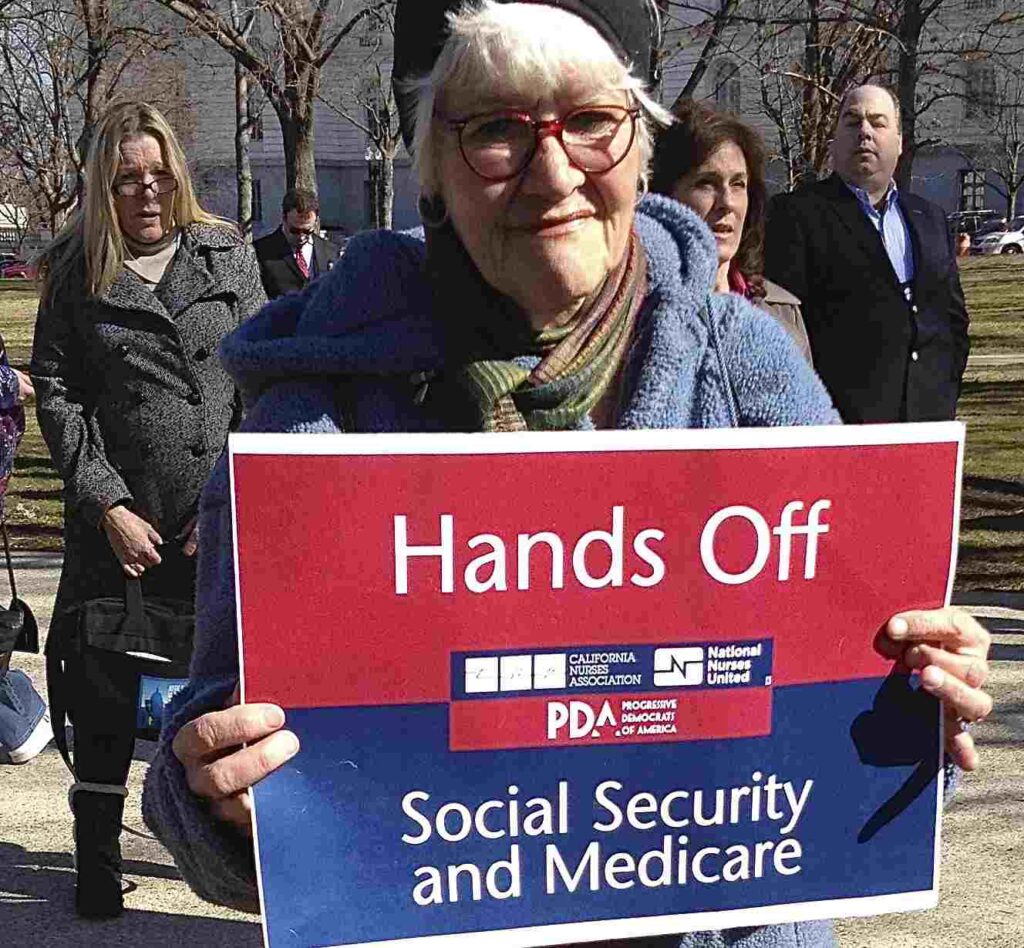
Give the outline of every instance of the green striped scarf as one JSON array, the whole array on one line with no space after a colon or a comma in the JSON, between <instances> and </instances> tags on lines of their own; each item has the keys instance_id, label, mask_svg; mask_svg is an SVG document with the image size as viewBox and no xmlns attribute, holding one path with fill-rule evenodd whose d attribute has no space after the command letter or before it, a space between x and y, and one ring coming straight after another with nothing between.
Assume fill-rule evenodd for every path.
<instances>
[{"instance_id":1,"label":"green striped scarf","mask_svg":"<svg viewBox=\"0 0 1024 948\"><path fill-rule=\"evenodd\" d=\"M440 294L449 317L449 368L442 383L467 428L486 431L561 430L578 427L617 380L646 290L646 260L641 243L633 231L623 259L573 321L565 326L535 332L518 309L492 291L483 290L485 305L466 305L473 295L455 293L453 286L466 287L465 280L451 280L451 256L444 267L434 270L435 286L448 288ZM438 262L437 235L432 235L433 262ZM474 268L475 281L482 283ZM469 261L462 251L463 264Z\"/></svg>"}]
</instances>

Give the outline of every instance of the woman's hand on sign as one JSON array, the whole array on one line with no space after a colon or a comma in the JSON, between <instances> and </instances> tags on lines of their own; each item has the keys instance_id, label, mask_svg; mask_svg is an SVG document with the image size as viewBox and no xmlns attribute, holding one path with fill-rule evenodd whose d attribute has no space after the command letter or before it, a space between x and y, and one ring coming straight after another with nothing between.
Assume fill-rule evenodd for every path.
<instances>
[{"instance_id":1,"label":"woman's hand on sign","mask_svg":"<svg viewBox=\"0 0 1024 948\"><path fill-rule=\"evenodd\" d=\"M147 521L122 505L117 505L107 509L102 521L102 526L110 544L126 575L131 578L139 578L148 567L157 565L162 561L157 547L163 543L161 536Z\"/></svg>"},{"instance_id":2,"label":"woman's hand on sign","mask_svg":"<svg viewBox=\"0 0 1024 948\"><path fill-rule=\"evenodd\" d=\"M282 730L285 720L284 710L273 704L238 704L239 694L237 686L226 709L204 714L183 726L173 740L172 750L184 767L188 784L193 793L206 800L213 815L248 835L252 834L251 819L252 807L249 788L291 759L299 750L299 739L290 731Z\"/></svg>"},{"instance_id":3,"label":"woman's hand on sign","mask_svg":"<svg viewBox=\"0 0 1024 948\"><path fill-rule=\"evenodd\" d=\"M988 631L968 613L954 606L941 609L904 612L889 619L879 640L880 651L920 673L922 688L942 701L945 718L945 750L954 762L964 770L974 771L978 764L978 752L966 725L984 720L992 710L992 697L982 689L988 675L987 658L991 641Z\"/></svg>"}]
</instances>

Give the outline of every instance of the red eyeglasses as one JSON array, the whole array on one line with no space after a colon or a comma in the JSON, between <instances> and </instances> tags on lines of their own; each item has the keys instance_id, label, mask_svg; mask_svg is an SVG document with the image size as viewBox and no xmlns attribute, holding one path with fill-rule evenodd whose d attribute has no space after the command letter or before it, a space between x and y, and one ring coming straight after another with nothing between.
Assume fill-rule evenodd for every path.
<instances>
[{"instance_id":1,"label":"red eyeglasses","mask_svg":"<svg viewBox=\"0 0 1024 948\"><path fill-rule=\"evenodd\" d=\"M446 119L449 127L457 133L461 155L471 169L484 180L499 182L513 179L528 166L537 151L541 136L550 134L557 138L571 164L586 173L603 173L611 170L625 158L636 136L636 122L640 109L611 105L589 105L574 110L559 119L534 120L529 114L513 110L498 111L459 119Z\"/></svg>"}]
</instances>

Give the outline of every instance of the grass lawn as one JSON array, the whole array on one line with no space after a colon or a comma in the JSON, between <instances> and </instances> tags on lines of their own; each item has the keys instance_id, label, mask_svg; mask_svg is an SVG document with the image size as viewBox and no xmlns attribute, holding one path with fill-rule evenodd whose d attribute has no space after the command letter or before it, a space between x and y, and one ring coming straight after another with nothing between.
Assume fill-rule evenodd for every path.
<instances>
[{"instance_id":1,"label":"grass lawn","mask_svg":"<svg viewBox=\"0 0 1024 948\"><path fill-rule=\"evenodd\" d=\"M957 589L964 590L988 588L1024 590L1024 260L1014 257L975 257L962 261L962 278L972 319L972 355L1021 355L1016 364L968 367L958 416L967 423L967 442ZM58 550L61 546L61 484L49 463L47 451L30 410L27 431L18 454L8 493L7 511L13 542L16 548ZM13 365L26 370L37 302L30 286L18 281L0 281L0 324Z\"/></svg>"},{"instance_id":2,"label":"grass lawn","mask_svg":"<svg viewBox=\"0 0 1024 948\"><path fill-rule=\"evenodd\" d=\"M957 589L982 589L1024 590L1024 260L1014 256L968 258L963 262L961 274L971 316L972 355L1021 354L1015 365L968 367L957 416L968 424Z\"/></svg>"},{"instance_id":3,"label":"grass lawn","mask_svg":"<svg viewBox=\"0 0 1024 948\"><path fill-rule=\"evenodd\" d=\"M26 431L15 459L14 472L8 486L6 502L6 512L12 544L15 549L58 550L62 548L62 483L51 465L49 454L37 425L33 405L29 404L26 413ZM37 306L37 298L32 286L24 281L0 281L0 329L5 339L9 360L15 367L27 372L31 352L32 336Z\"/></svg>"}]
</instances>

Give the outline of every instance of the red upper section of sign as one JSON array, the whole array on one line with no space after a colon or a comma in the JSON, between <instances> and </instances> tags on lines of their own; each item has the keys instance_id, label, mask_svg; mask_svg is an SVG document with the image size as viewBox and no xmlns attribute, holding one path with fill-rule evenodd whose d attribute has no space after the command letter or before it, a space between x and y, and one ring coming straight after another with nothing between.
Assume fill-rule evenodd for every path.
<instances>
[{"instance_id":1,"label":"red upper section of sign","mask_svg":"<svg viewBox=\"0 0 1024 948\"><path fill-rule=\"evenodd\" d=\"M480 649L775 638L774 686L884 675L890 667L870 646L885 618L902 609L942 605L950 566L957 449L956 443L890 446L500 455L338 456L235 455L234 472L247 698L304 707L448 701L450 652ZM810 505L823 498L832 503L819 517L829 530L817 537L816 576L804 579L807 536L793 536L789 579L780 582L780 537L774 533L763 571L744 585L725 585L709 577L701 561L700 538L707 520L721 508L741 505L760 512L771 530L788 502L805 502L792 523L804 526ZM592 589L578 582L572 548L587 531L612 531L614 507L622 507L623 586ZM411 545L439 545L441 515L453 516L454 592L442 592L438 559L410 559L407 595L395 594L394 516L405 516ZM721 525L714 550L721 569L739 574L756 559L757 530L749 521L735 516ZM543 543L532 550L529 590L518 590L517 535L554 532L564 544L564 588L551 589L552 558ZM466 586L466 566L497 547L503 542L507 591L471 592ZM633 540L643 530L660 530L665 539L646 541L664 563L665 577L649 589L630 583L630 576L650 577L652 566L634 551ZM595 542L586 557L586 570L598 577L608 568L608 549ZM492 576L493 562L475 569L478 583Z\"/></svg>"}]
</instances>

